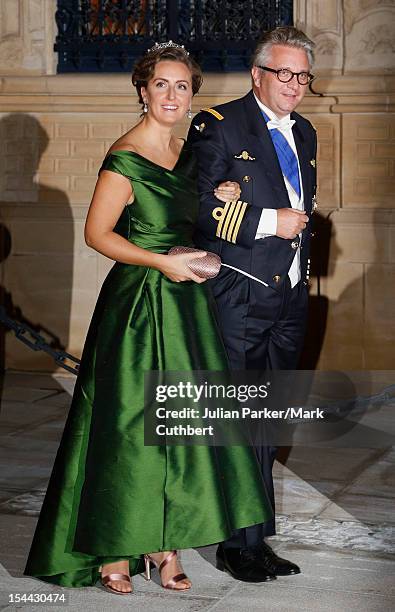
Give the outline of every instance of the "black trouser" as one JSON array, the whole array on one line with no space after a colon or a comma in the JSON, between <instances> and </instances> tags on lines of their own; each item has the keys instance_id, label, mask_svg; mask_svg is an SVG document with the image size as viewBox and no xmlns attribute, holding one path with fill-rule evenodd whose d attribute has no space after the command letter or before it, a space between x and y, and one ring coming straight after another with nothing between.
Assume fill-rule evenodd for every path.
<instances>
[{"instance_id":1,"label":"black trouser","mask_svg":"<svg viewBox=\"0 0 395 612\"><path fill-rule=\"evenodd\" d=\"M308 295L307 288L301 281L292 289L288 276L278 291L268 288L237 272L222 268L220 275L210 283L218 308L218 320L231 368L237 370L249 370L296 369L303 344L306 323ZM275 506L272 471L277 448L272 446L256 446L255 449L267 491L273 510L273 518L267 522L236 530L231 538L223 543L223 547L251 548L259 545L264 537L275 535L275 521L274 516Z\"/></svg>"}]
</instances>

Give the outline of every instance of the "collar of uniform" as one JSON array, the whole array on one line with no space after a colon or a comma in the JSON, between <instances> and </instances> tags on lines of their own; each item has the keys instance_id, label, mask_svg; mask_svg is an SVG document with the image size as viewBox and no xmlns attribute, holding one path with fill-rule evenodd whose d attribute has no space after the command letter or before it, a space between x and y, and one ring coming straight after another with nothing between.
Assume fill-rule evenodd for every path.
<instances>
[{"instance_id":1,"label":"collar of uniform","mask_svg":"<svg viewBox=\"0 0 395 612\"><path fill-rule=\"evenodd\" d=\"M291 127L295 121L296 120L292 120L290 114L289 114L285 116L280 119L272 110L262 103L260 99L256 96L255 92L253 92L254 97L260 109L268 116L270 121L274 121L276 124L279 123L283 122L286 124L291 124Z\"/></svg>"}]
</instances>

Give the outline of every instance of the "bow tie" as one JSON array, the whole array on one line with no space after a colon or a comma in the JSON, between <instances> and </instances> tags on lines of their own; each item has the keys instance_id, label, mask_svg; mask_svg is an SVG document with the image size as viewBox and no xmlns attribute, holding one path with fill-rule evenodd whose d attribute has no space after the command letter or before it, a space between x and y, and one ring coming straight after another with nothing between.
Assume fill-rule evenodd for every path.
<instances>
[{"instance_id":1,"label":"bow tie","mask_svg":"<svg viewBox=\"0 0 395 612\"><path fill-rule=\"evenodd\" d=\"M294 124L295 124L295 120L294 120L287 118L279 119L275 118L273 119L272 119L267 122L267 126L269 130L278 129L281 131L284 130L291 129Z\"/></svg>"}]
</instances>

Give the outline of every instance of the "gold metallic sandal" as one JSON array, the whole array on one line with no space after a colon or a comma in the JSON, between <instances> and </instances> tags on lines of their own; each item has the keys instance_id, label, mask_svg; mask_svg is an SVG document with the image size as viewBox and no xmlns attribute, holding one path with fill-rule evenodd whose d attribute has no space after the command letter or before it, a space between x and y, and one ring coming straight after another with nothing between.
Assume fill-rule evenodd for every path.
<instances>
[{"instance_id":1,"label":"gold metallic sandal","mask_svg":"<svg viewBox=\"0 0 395 612\"><path fill-rule=\"evenodd\" d=\"M162 572L162 571L165 566L177 555L177 551L173 550L167 555L163 561L159 565L150 555L146 554L144 555L145 565L145 569L146 569L144 577L148 580L152 579L151 578L151 561L158 569L160 577ZM165 585L161 580L161 586L164 588L173 590L182 591L187 590L191 588L190 586L185 586L185 588L177 588L176 585L179 582L183 580L189 580L185 573L180 573L169 579L169 580Z\"/></svg>"}]
</instances>

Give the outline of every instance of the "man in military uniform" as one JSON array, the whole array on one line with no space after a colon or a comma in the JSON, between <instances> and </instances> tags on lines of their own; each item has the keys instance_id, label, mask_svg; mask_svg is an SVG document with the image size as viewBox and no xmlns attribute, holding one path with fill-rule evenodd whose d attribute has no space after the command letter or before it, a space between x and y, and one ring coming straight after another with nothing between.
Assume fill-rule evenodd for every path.
<instances>
[{"instance_id":1,"label":"man in military uniform","mask_svg":"<svg viewBox=\"0 0 395 612\"><path fill-rule=\"evenodd\" d=\"M225 265L218 276L210 282L218 307L218 318L231 367L238 370L296 369L303 342L307 315L310 226L310 217L315 207L316 173L316 133L310 122L293 111L304 97L311 75L314 43L302 32L293 27L280 27L264 34L254 54L252 62L252 90L243 98L200 112L193 120L187 139L195 148L199 164L199 189L202 199L195 244L201 248L218 253ZM240 580L256 582L272 579L276 576L300 573L300 569L294 564L277 556L263 538L276 534L274 518L266 523L238 530L230 539L219 546L217 553L218 566ZM274 509L272 468L277 448L270 446L258 446L256 450L264 481ZM220 207L213 194L214 186L225 180L237 181L241 187L240 199Z\"/></svg>"}]
</instances>

